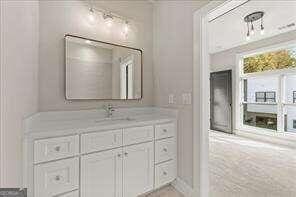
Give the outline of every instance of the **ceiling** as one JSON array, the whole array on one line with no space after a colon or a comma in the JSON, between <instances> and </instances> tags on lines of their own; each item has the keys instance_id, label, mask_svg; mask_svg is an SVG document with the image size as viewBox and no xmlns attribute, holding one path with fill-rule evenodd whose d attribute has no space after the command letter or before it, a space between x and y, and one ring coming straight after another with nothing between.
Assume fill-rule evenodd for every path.
<instances>
[{"instance_id":1,"label":"ceiling","mask_svg":"<svg viewBox=\"0 0 296 197\"><path fill-rule=\"evenodd\" d=\"M262 39L273 36L290 31L296 30L296 1L290 1L292 0L284 1L279 0L275 1L255 0L251 0L246 3L222 16L210 22L209 32L210 48L210 53L216 53L222 51L245 44ZM264 11L265 13L263 20L264 22L265 34L263 35L260 34L260 21L254 22L255 32L250 41L246 41L247 26L243 19L247 15L256 11ZM285 28L280 30L279 28L293 23L295 23L295 25L289 28Z\"/></svg>"}]
</instances>

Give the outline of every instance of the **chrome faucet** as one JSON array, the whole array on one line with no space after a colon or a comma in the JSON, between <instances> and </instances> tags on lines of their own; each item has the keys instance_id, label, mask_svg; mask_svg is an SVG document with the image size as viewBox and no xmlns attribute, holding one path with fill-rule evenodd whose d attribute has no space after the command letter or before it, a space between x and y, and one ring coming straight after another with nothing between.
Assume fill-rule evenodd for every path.
<instances>
[{"instance_id":1,"label":"chrome faucet","mask_svg":"<svg viewBox=\"0 0 296 197\"><path fill-rule=\"evenodd\" d=\"M109 105L105 105L104 108L107 114L107 118L112 118L113 114L114 110L115 112L114 106L111 105L113 104L107 104Z\"/></svg>"}]
</instances>

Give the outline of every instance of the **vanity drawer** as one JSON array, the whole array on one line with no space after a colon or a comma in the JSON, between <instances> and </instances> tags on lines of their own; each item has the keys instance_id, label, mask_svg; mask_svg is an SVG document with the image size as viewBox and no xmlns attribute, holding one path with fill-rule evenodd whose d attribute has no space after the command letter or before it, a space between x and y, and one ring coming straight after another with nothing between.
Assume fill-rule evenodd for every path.
<instances>
[{"instance_id":1,"label":"vanity drawer","mask_svg":"<svg viewBox=\"0 0 296 197\"><path fill-rule=\"evenodd\" d=\"M166 139L160 140L155 142L155 162L158 163L170 160L171 159L175 159L176 150L175 139L173 138L168 138Z\"/></svg>"},{"instance_id":2,"label":"vanity drawer","mask_svg":"<svg viewBox=\"0 0 296 197\"><path fill-rule=\"evenodd\" d=\"M82 153L87 153L92 152L105 150L115 148L122 146L122 131L121 129L119 130L113 130L100 132L83 134L81 137L81 149Z\"/></svg>"},{"instance_id":3,"label":"vanity drawer","mask_svg":"<svg viewBox=\"0 0 296 197\"><path fill-rule=\"evenodd\" d=\"M155 139L159 139L175 136L175 124L173 123L169 123L165 124L160 124L155 126Z\"/></svg>"},{"instance_id":4,"label":"vanity drawer","mask_svg":"<svg viewBox=\"0 0 296 197\"><path fill-rule=\"evenodd\" d=\"M71 136L54 138L38 140L37 139L34 143L34 163L37 163L60 159L73 156L79 153L79 136L75 135L77 136Z\"/></svg>"},{"instance_id":5,"label":"vanity drawer","mask_svg":"<svg viewBox=\"0 0 296 197\"><path fill-rule=\"evenodd\" d=\"M51 197L68 192L78 189L79 185L79 158L73 158L71 159L67 159L49 163L36 165L34 168L34 189L35 197Z\"/></svg>"},{"instance_id":6,"label":"vanity drawer","mask_svg":"<svg viewBox=\"0 0 296 197\"><path fill-rule=\"evenodd\" d=\"M173 160L159 164L155 166L155 188L158 188L163 186L171 182L176 179L176 165L175 160Z\"/></svg>"},{"instance_id":7,"label":"vanity drawer","mask_svg":"<svg viewBox=\"0 0 296 197\"><path fill-rule=\"evenodd\" d=\"M145 127L140 127L128 128L124 129L123 134L123 144L126 145L134 144L143 142L152 141L154 137L154 130L153 126L143 126Z\"/></svg>"}]
</instances>

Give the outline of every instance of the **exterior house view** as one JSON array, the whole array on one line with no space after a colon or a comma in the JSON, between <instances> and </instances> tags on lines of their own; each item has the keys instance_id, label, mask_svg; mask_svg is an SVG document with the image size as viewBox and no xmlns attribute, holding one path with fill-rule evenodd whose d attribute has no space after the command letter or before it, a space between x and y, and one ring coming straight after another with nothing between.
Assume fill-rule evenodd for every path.
<instances>
[{"instance_id":1,"label":"exterior house view","mask_svg":"<svg viewBox=\"0 0 296 197\"><path fill-rule=\"evenodd\" d=\"M296 68L296 51L294 47L293 49L286 50L275 52L271 52L250 57L244 58L244 73L253 73L253 76L247 79L244 79L244 101L249 104L244 105L244 124L257 127L265 128L273 130L278 130L278 121L284 121L284 131L289 132L296 132L296 107L294 105L296 101L295 95L296 91L296 75L291 74L291 69ZM278 116L279 109L283 111L282 116ZM277 106L279 105L284 105L282 109ZM256 72L261 74L256 76Z\"/></svg>"}]
</instances>

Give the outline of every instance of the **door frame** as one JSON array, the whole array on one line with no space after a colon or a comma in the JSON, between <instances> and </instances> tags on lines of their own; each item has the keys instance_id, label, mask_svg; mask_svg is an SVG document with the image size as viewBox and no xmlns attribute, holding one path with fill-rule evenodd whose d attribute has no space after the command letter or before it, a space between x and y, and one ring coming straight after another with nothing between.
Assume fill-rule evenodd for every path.
<instances>
[{"instance_id":1,"label":"door frame","mask_svg":"<svg viewBox=\"0 0 296 197\"><path fill-rule=\"evenodd\" d=\"M209 83L210 63L208 30L209 16L210 13L212 19L216 18L229 12L250 0L228 0L226 1L212 1L195 12L193 18L193 121L193 192L192 196L209 197L209 117L210 106L209 91L210 85Z\"/></svg>"},{"instance_id":2,"label":"door frame","mask_svg":"<svg viewBox=\"0 0 296 197\"><path fill-rule=\"evenodd\" d=\"M224 70L215 72L211 72L210 74L210 129L213 130L222 132L230 134L233 134L233 97L232 80L232 70L230 69L226 70ZM230 96L229 95L228 99L230 103L230 132L226 132L222 130L218 129L212 129L212 122L211 120L213 119L212 115L213 107L212 103L213 99L212 94L213 96L213 90L211 81L212 77L212 75L217 74L223 74L226 73L228 74L229 81L228 81Z\"/></svg>"}]
</instances>

